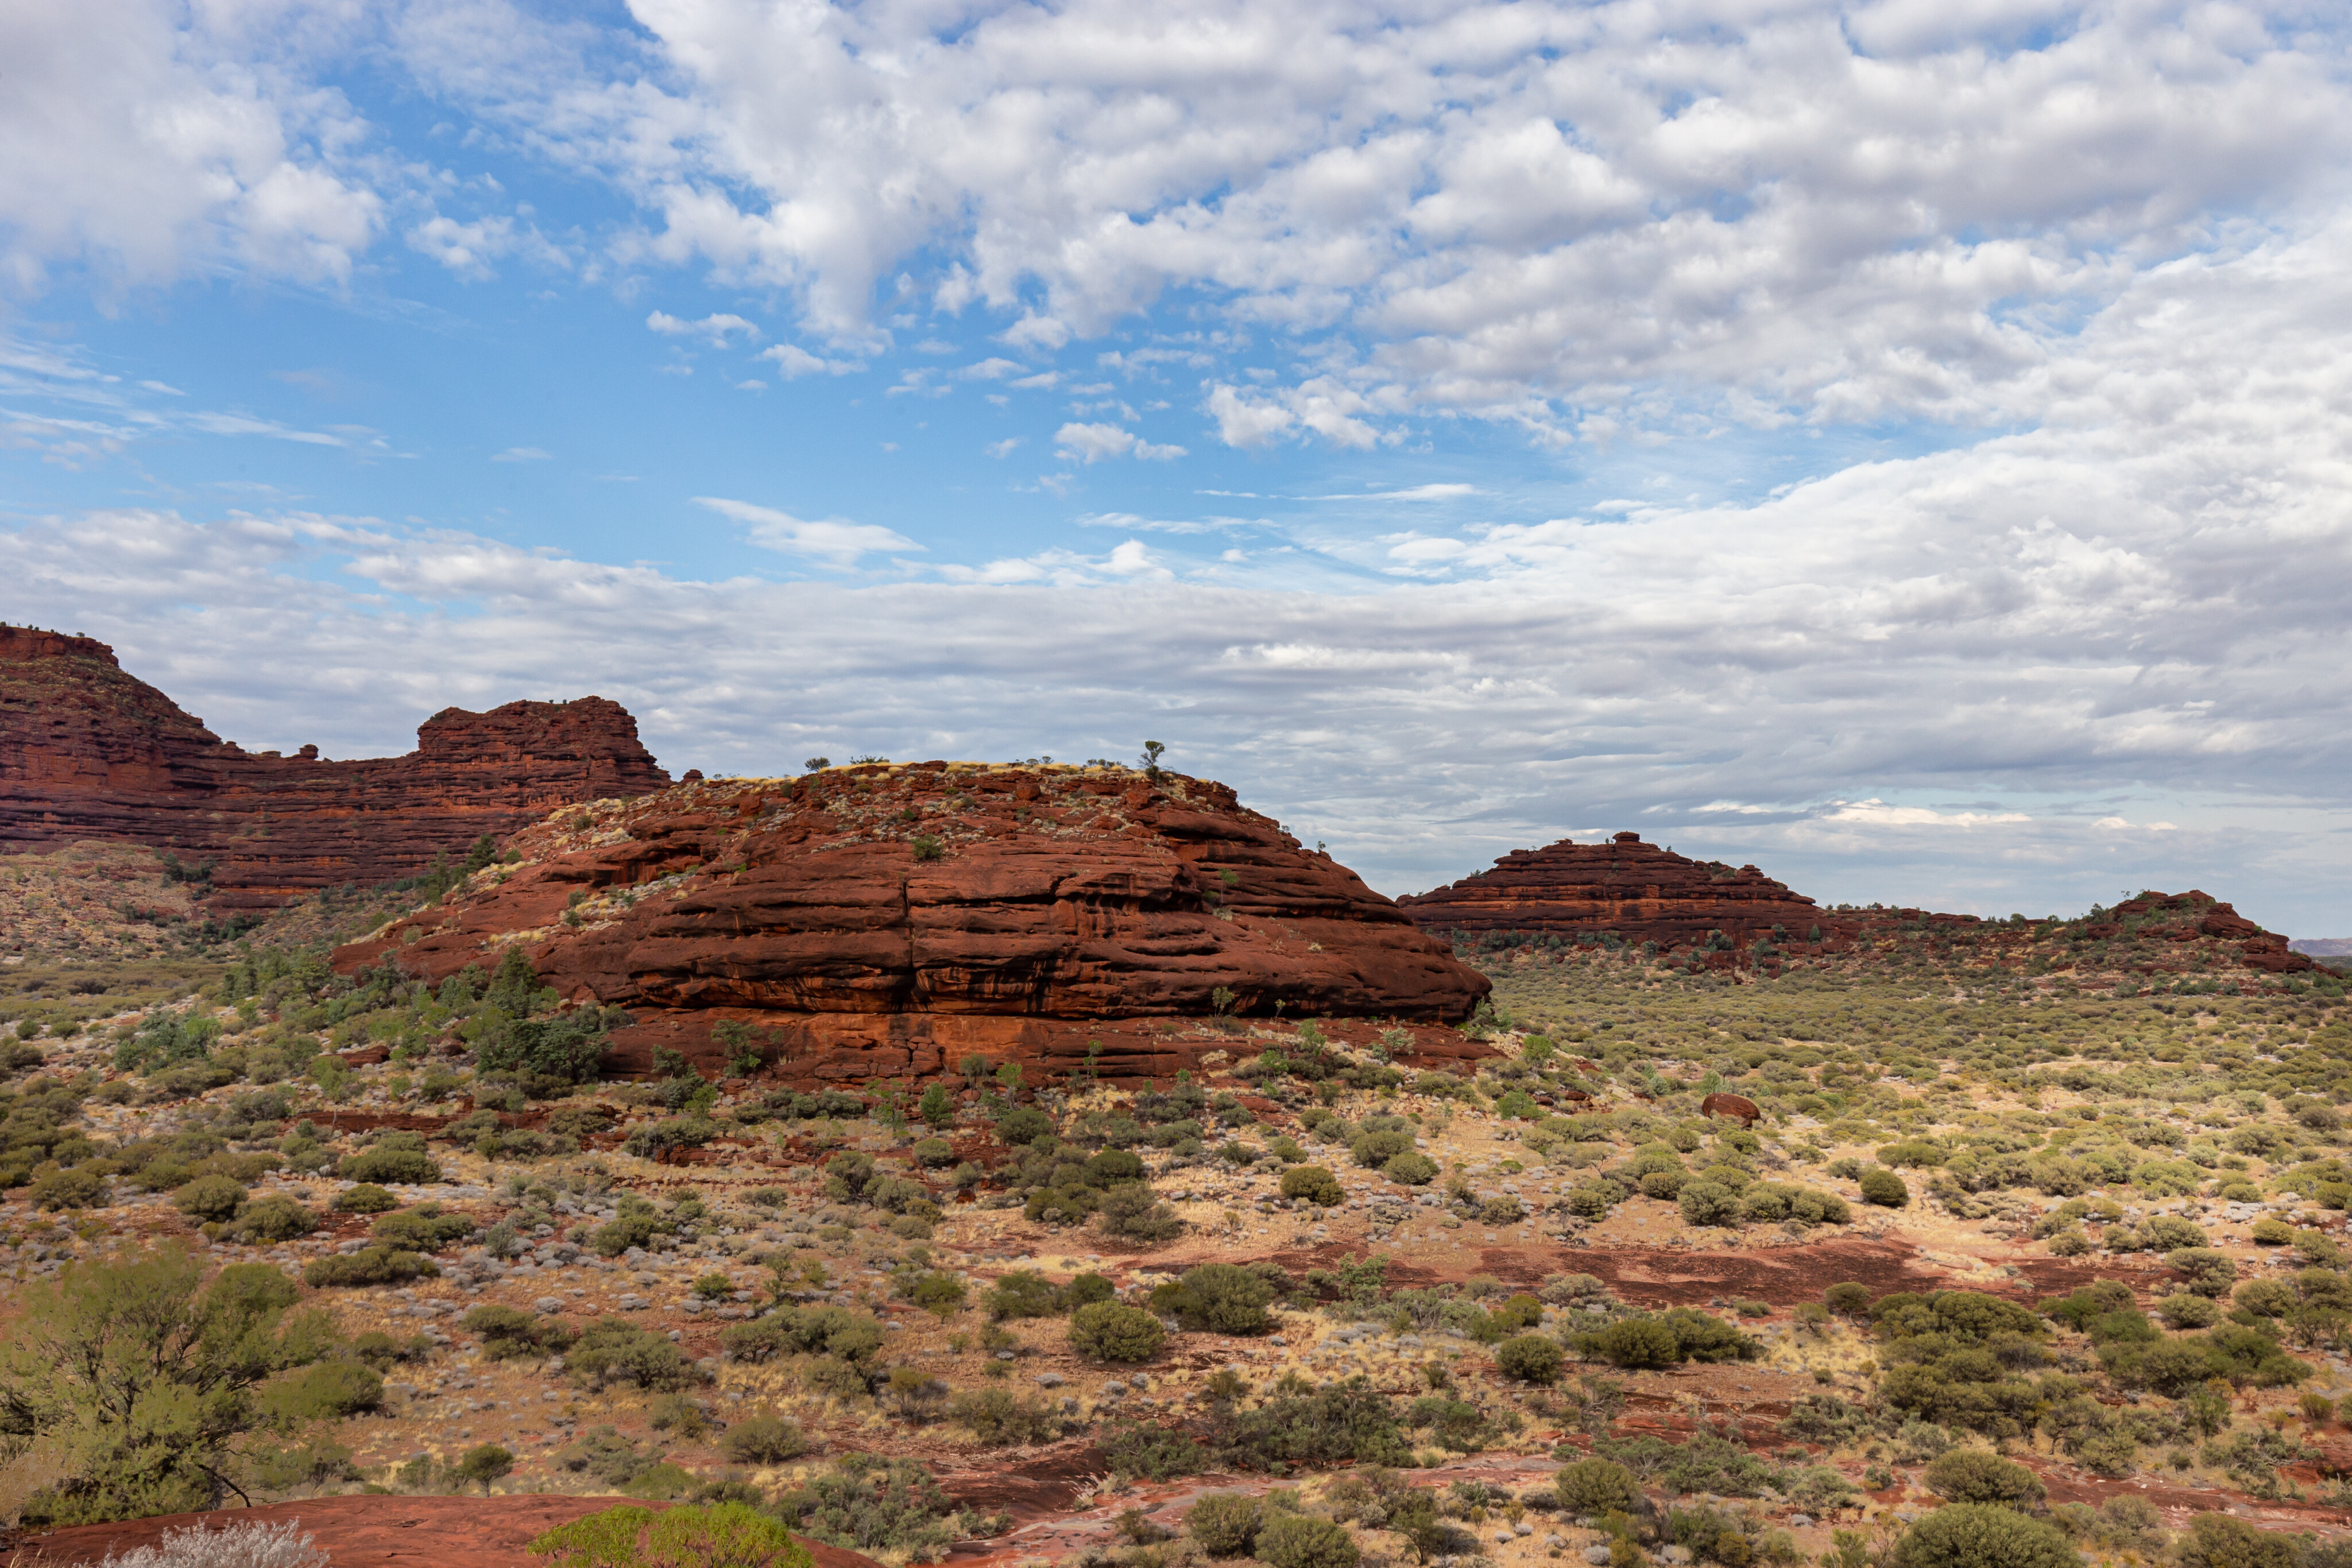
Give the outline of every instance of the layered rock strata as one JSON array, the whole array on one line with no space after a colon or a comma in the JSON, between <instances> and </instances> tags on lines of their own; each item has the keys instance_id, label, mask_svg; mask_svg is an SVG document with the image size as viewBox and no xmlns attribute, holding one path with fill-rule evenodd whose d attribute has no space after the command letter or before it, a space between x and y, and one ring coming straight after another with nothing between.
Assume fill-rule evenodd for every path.
<instances>
[{"instance_id":1,"label":"layered rock strata","mask_svg":"<svg viewBox=\"0 0 2352 1568\"><path fill-rule=\"evenodd\" d=\"M1168 1073L1214 1054L1255 1054L1244 1019L1318 1015L1442 1023L1468 1016L1491 985L1328 855L1307 851L1220 784L1166 772L935 763L839 768L789 780L713 780L558 815L513 838L523 864L479 873L448 899L337 954L347 971L385 958L436 982L470 964L488 969L515 942L567 999L627 1008L638 1021L616 1036L624 1068L664 1044L713 1066L747 1038L797 1079L940 1072L972 1056L1063 1069L1089 1059L1118 1075Z\"/></svg>"},{"instance_id":2,"label":"layered rock strata","mask_svg":"<svg viewBox=\"0 0 2352 1568\"><path fill-rule=\"evenodd\" d=\"M1840 943L1853 928L1756 868L1696 861L1642 841L1636 832L1621 832L1606 842L1585 844L1565 840L1538 850L1513 852L1496 860L1494 868L1423 894L1398 899L1399 907L1424 929L1474 933L1506 931L1551 935L1612 934L1630 943L1650 942L1667 951L1713 943L1719 947L1747 947L1758 941Z\"/></svg>"},{"instance_id":3,"label":"layered rock strata","mask_svg":"<svg viewBox=\"0 0 2352 1568\"><path fill-rule=\"evenodd\" d=\"M122 671L110 646L90 639L0 625L0 850L47 849L82 840L126 841L169 852L191 865L212 862L210 904L216 909L266 908L323 887L411 875L443 852L459 856L479 834L505 835L562 803L646 792L669 781L638 739L634 718L619 705L597 696L560 703L514 702L483 714L446 708L419 727L417 750L398 758L328 761L309 746L294 756L249 752L220 739L159 690Z\"/></svg>"}]
</instances>

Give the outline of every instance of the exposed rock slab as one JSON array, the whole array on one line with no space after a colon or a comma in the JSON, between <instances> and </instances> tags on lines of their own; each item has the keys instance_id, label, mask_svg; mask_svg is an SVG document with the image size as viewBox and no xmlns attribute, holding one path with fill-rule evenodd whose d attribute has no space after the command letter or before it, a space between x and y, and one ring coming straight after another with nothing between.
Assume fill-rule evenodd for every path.
<instances>
[{"instance_id":1,"label":"exposed rock slab","mask_svg":"<svg viewBox=\"0 0 2352 1568\"><path fill-rule=\"evenodd\" d=\"M942 763L838 768L798 779L707 781L553 818L513 838L522 866L479 874L449 899L336 955L347 970L394 954L404 967L436 980L520 942L543 977L572 1000L630 1008L641 1021L616 1039L628 1052L667 1044L708 1061L716 1026L741 1022L804 1077L936 1071L970 1055L1076 1065L1094 1040L1106 1067L1161 1073L1226 1045L1194 1024L1204 1017L1343 1016L1444 1022L1468 1016L1491 985L1329 855L1310 852L1213 781L1113 768L1012 768Z\"/></svg>"},{"instance_id":2,"label":"exposed rock slab","mask_svg":"<svg viewBox=\"0 0 2352 1568\"><path fill-rule=\"evenodd\" d=\"M370 884L418 872L437 853L460 854L481 833L502 836L562 803L648 791L669 780L637 738L635 719L619 705L597 696L562 703L514 702L483 714L447 707L419 727L417 750L393 759L323 760L310 746L293 757L249 752L220 739L159 690L122 671L110 646L89 639L0 625L0 850L50 849L82 840L124 841L171 852L188 863L213 862L211 904L217 909L262 908L345 882Z\"/></svg>"}]
</instances>

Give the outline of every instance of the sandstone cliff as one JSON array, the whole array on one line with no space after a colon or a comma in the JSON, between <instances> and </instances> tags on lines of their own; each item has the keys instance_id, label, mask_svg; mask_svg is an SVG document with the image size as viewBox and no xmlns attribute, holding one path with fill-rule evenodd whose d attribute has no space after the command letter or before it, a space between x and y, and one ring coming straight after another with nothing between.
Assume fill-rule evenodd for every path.
<instances>
[{"instance_id":1,"label":"sandstone cliff","mask_svg":"<svg viewBox=\"0 0 2352 1568\"><path fill-rule=\"evenodd\" d=\"M1637 833L1621 832L1605 843L1580 844L1565 840L1538 850L1512 852L1495 862L1495 868L1422 895L1399 898L1399 906L1424 929L1474 933L1612 934L1629 943L1654 943L1664 952L1714 943L1723 950L1748 947L1759 939L1803 946L1816 939L1835 944L1853 932L1852 922L1833 917L1751 865L1737 868L1693 860L1641 841Z\"/></svg>"},{"instance_id":2,"label":"sandstone cliff","mask_svg":"<svg viewBox=\"0 0 2352 1568\"><path fill-rule=\"evenodd\" d=\"M797 779L708 781L557 816L513 838L523 865L479 873L447 900L336 955L346 970L391 956L408 970L436 980L471 963L488 969L512 942L567 998L628 1007L640 1021L618 1039L626 1055L669 1044L709 1064L724 1056L711 1030L737 1022L783 1056L790 1076L938 1072L971 1054L1074 1067L1097 1041L1107 1071L1166 1072L1219 1049L1255 1054L1241 1034L1202 1033L1197 1020L1229 1015L1459 1020L1490 990L1489 983L1329 856L1307 851L1216 782L1121 769L934 763L839 768Z\"/></svg>"},{"instance_id":3,"label":"sandstone cliff","mask_svg":"<svg viewBox=\"0 0 2352 1568\"><path fill-rule=\"evenodd\" d=\"M373 883L418 872L439 852L459 856L479 834L503 835L564 802L646 792L669 781L639 741L628 711L600 696L562 703L514 702L483 714L446 708L420 727L418 749L397 758L330 762L308 746L295 757L250 752L221 740L158 690L122 671L110 646L90 639L0 625L0 850L47 849L82 840L123 840L171 852L188 863L214 862L211 904L217 909L260 908L340 883Z\"/></svg>"}]
</instances>

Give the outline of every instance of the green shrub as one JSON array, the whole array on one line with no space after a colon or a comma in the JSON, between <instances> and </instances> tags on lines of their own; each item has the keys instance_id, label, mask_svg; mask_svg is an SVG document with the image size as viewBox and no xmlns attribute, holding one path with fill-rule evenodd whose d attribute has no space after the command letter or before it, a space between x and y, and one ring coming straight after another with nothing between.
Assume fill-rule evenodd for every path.
<instances>
[{"instance_id":1,"label":"green shrub","mask_svg":"<svg viewBox=\"0 0 2352 1568\"><path fill-rule=\"evenodd\" d=\"M551 1559L551 1568L811 1568L812 1555L780 1521L742 1502L718 1502L661 1511L625 1505L582 1518L534 1539L526 1549L531 1555Z\"/></svg>"},{"instance_id":2,"label":"green shrub","mask_svg":"<svg viewBox=\"0 0 2352 1568\"><path fill-rule=\"evenodd\" d=\"M1711 1182L1693 1181L1681 1186L1676 1200L1684 1219L1690 1224L1699 1226L1725 1226L1738 1221L1740 1204L1739 1196L1728 1188Z\"/></svg>"},{"instance_id":3,"label":"green shrub","mask_svg":"<svg viewBox=\"0 0 2352 1568\"><path fill-rule=\"evenodd\" d=\"M173 1196L174 1207L194 1219L216 1221L231 1219L244 1206L248 1197L247 1188L241 1183L223 1176L207 1176L195 1178L177 1189Z\"/></svg>"},{"instance_id":4,"label":"green shrub","mask_svg":"<svg viewBox=\"0 0 2352 1568\"><path fill-rule=\"evenodd\" d=\"M1054 1132L1054 1123L1046 1113L1034 1106L1019 1105L1008 1110L996 1123L996 1131L999 1140L1008 1145L1015 1146L1030 1145Z\"/></svg>"},{"instance_id":5,"label":"green shrub","mask_svg":"<svg viewBox=\"0 0 2352 1568\"><path fill-rule=\"evenodd\" d=\"M2208 1513L2193 1517L2174 1548L2180 1568L2293 1568L2300 1557L2294 1537L2260 1531L2242 1521L2224 1515Z\"/></svg>"},{"instance_id":6,"label":"green shrub","mask_svg":"<svg viewBox=\"0 0 2352 1568\"><path fill-rule=\"evenodd\" d=\"M1017 1270L1001 1276L981 1303L993 1321L1013 1318L1038 1318L1057 1315L1066 1308L1060 1291L1035 1270Z\"/></svg>"},{"instance_id":7,"label":"green shrub","mask_svg":"<svg viewBox=\"0 0 2352 1568\"><path fill-rule=\"evenodd\" d=\"M575 1338L572 1331L551 1318L538 1317L507 1306L486 1304L470 1309L459 1321L460 1328L478 1336L485 1357L494 1361L550 1355L563 1353Z\"/></svg>"},{"instance_id":8,"label":"green shrub","mask_svg":"<svg viewBox=\"0 0 2352 1568\"><path fill-rule=\"evenodd\" d=\"M2221 1309L2214 1301L2205 1297L2184 1291L2168 1296L2157 1304L2157 1311L2170 1327L2177 1329L2200 1329L2209 1327L2221 1319Z\"/></svg>"},{"instance_id":9,"label":"green shrub","mask_svg":"<svg viewBox=\"0 0 2352 1568\"><path fill-rule=\"evenodd\" d=\"M953 1541L982 1532L981 1521L955 1508L920 1461L910 1459L882 1460L862 1454L845 1456L835 1469L777 1499L772 1508L786 1518L797 1518L803 1532L825 1542L862 1552L927 1561L941 1558Z\"/></svg>"},{"instance_id":10,"label":"green shrub","mask_svg":"<svg viewBox=\"0 0 2352 1568\"><path fill-rule=\"evenodd\" d=\"M1831 1312L1848 1317L1858 1317L1867 1312L1871 1300L1868 1288L1853 1281L1830 1286L1824 1293L1824 1302Z\"/></svg>"},{"instance_id":11,"label":"green shrub","mask_svg":"<svg viewBox=\"0 0 2352 1568\"><path fill-rule=\"evenodd\" d=\"M1557 1380L1564 1357L1561 1348L1552 1340L1538 1334L1528 1333L1506 1341L1496 1351L1496 1364L1505 1375L1520 1382L1549 1385Z\"/></svg>"},{"instance_id":12,"label":"green shrub","mask_svg":"<svg viewBox=\"0 0 2352 1568\"><path fill-rule=\"evenodd\" d=\"M1423 1186L1433 1180L1438 1172L1438 1166L1432 1159L1417 1151L1409 1150L1393 1156L1381 1167L1383 1175L1391 1180L1405 1186Z\"/></svg>"},{"instance_id":13,"label":"green shrub","mask_svg":"<svg viewBox=\"0 0 2352 1568\"><path fill-rule=\"evenodd\" d=\"M1346 1528L1328 1520L1293 1513L1278 1513L1265 1520L1258 1533L1255 1552L1258 1559L1275 1568L1355 1568L1360 1552Z\"/></svg>"},{"instance_id":14,"label":"green shrub","mask_svg":"<svg viewBox=\"0 0 2352 1568\"><path fill-rule=\"evenodd\" d=\"M701 1383L703 1375L671 1340L623 1320L606 1317L584 1331L566 1354L566 1370L574 1376L599 1387L614 1383L631 1383L648 1392L672 1392Z\"/></svg>"},{"instance_id":15,"label":"green shrub","mask_svg":"<svg viewBox=\"0 0 2352 1568\"><path fill-rule=\"evenodd\" d=\"M1185 1231L1185 1223L1168 1205L1159 1202L1152 1189L1139 1181L1112 1187L1102 1196L1097 1224L1104 1235L1117 1239L1147 1243L1169 1241Z\"/></svg>"},{"instance_id":16,"label":"green shrub","mask_svg":"<svg viewBox=\"0 0 2352 1568\"><path fill-rule=\"evenodd\" d=\"M1391 1466L1408 1462L1410 1454L1391 1402L1360 1376L1307 1392L1276 1393L1257 1408L1233 1415L1221 1457L1227 1462L1254 1468L1337 1464L1347 1460Z\"/></svg>"},{"instance_id":17,"label":"green shrub","mask_svg":"<svg viewBox=\"0 0 2352 1568\"><path fill-rule=\"evenodd\" d=\"M1149 1312L1111 1301L1098 1301L1078 1308L1070 1319L1069 1342L1075 1350L1099 1360L1126 1363L1142 1362L1158 1354L1165 1341L1165 1331L1159 1320Z\"/></svg>"},{"instance_id":18,"label":"green shrub","mask_svg":"<svg viewBox=\"0 0 2352 1568\"><path fill-rule=\"evenodd\" d=\"M248 1244L281 1242L310 1234L319 1227L318 1218L310 1210L289 1197L274 1195L250 1202L222 1234L227 1239Z\"/></svg>"},{"instance_id":19,"label":"green shrub","mask_svg":"<svg viewBox=\"0 0 2352 1568\"><path fill-rule=\"evenodd\" d=\"M421 1277L437 1276L440 1270L432 1259L412 1252L397 1251L383 1246L370 1246L353 1253L317 1259L305 1268L303 1281L315 1288L356 1287L399 1282Z\"/></svg>"},{"instance_id":20,"label":"green shrub","mask_svg":"<svg viewBox=\"0 0 2352 1568\"><path fill-rule=\"evenodd\" d=\"M1058 1424L1053 1413L1041 1400L1023 1400L1000 1386L958 1391L949 1401L949 1417L971 1429L984 1448L1047 1441L1058 1434Z\"/></svg>"},{"instance_id":21,"label":"green shrub","mask_svg":"<svg viewBox=\"0 0 2352 1568\"><path fill-rule=\"evenodd\" d=\"M479 1485L486 1494L491 1485L513 1469L517 1458L512 1452L497 1444L484 1443L468 1449L448 1467L447 1476L461 1486Z\"/></svg>"},{"instance_id":22,"label":"green shrub","mask_svg":"<svg viewBox=\"0 0 2352 1568\"><path fill-rule=\"evenodd\" d=\"M1285 1198L1302 1199L1318 1207L1333 1207L1345 1202L1345 1190L1336 1177L1328 1168L1312 1165L1294 1166L1284 1172L1280 1179L1280 1192Z\"/></svg>"},{"instance_id":23,"label":"green shrub","mask_svg":"<svg viewBox=\"0 0 2352 1568\"><path fill-rule=\"evenodd\" d=\"M884 1334L880 1325L873 1317L839 1305L781 1306L758 1319L732 1324L721 1334L722 1347L736 1360L758 1364L788 1354L812 1354L830 1357L849 1366L862 1366L881 1351Z\"/></svg>"},{"instance_id":24,"label":"green shrub","mask_svg":"<svg viewBox=\"0 0 2352 1568\"><path fill-rule=\"evenodd\" d=\"M1924 1474L1927 1487L1948 1503L2000 1503L2012 1506L2039 1507L2047 1490L2032 1470L1982 1448L1953 1448L1928 1463Z\"/></svg>"},{"instance_id":25,"label":"green shrub","mask_svg":"<svg viewBox=\"0 0 2352 1568\"><path fill-rule=\"evenodd\" d=\"M1574 1516L1604 1515L1612 1512L1638 1515L1644 1504L1638 1482L1633 1472L1624 1466L1604 1458L1594 1458L1576 1461L1562 1468L1555 1476L1554 1486L1561 1509Z\"/></svg>"},{"instance_id":26,"label":"green shrub","mask_svg":"<svg viewBox=\"0 0 2352 1568\"><path fill-rule=\"evenodd\" d=\"M1891 1170L1874 1166L1863 1171L1860 1179L1861 1195L1864 1201L1875 1206L1890 1207L1904 1207L1909 1203L1909 1190L1903 1179Z\"/></svg>"},{"instance_id":27,"label":"green shrub","mask_svg":"<svg viewBox=\"0 0 2352 1568\"><path fill-rule=\"evenodd\" d=\"M373 1222L370 1233L375 1241L398 1249L430 1253L475 1233L477 1222L463 1214L445 1213L437 1203L428 1203L411 1208L383 1215Z\"/></svg>"},{"instance_id":28,"label":"green shrub","mask_svg":"<svg viewBox=\"0 0 2352 1568\"><path fill-rule=\"evenodd\" d=\"M1994 1503L1950 1503L1927 1513L1898 1540L1886 1558L1888 1568L2079 1568L2081 1558L2058 1528Z\"/></svg>"},{"instance_id":29,"label":"green shrub","mask_svg":"<svg viewBox=\"0 0 2352 1568\"><path fill-rule=\"evenodd\" d=\"M1263 1507L1258 1497L1230 1492L1209 1494L1200 1499L1185 1515L1184 1528L1204 1552L1218 1559L1252 1554L1262 1525Z\"/></svg>"},{"instance_id":30,"label":"green shrub","mask_svg":"<svg viewBox=\"0 0 2352 1568\"><path fill-rule=\"evenodd\" d=\"M808 1440L799 1427L789 1419L772 1415L755 1415L736 1423L723 1434L719 1447L730 1461L744 1464L777 1464L795 1458L808 1451Z\"/></svg>"},{"instance_id":31,"label":"green shrub","mask_svg":"<svg viewBox=\"0 0 2352 1568\"><path fill-rule=\"evenodd\" d=\"M398 1207L399 1200L383 1187L373 1184L364 1183L347 1188L334 1199L332 1207L339 1212L363 1214L382 1213Z\"/></svg>"},{"instance_id":32,"label":"green shrub","mask_svg":"<svg viewBox=\"0 0 2352 1568\"><path fill-rule=\"evenodd\" d=\"M437 1183L443 1179L442 1173L426 1150L421 1136L413 1133L393 1132L381 1134L369 1147L342 1159L337 1167L340 1179L375 1185L419 1185Z\"/></svg>"},{"instance_id":33,"label":"green shrub","mask_svg":"<svg viewBox=\"0 0 2352 1568\"><path fill-rule=\"evenodd\" d=\"M1349 1145L1350 1155L1356 1165L1368 1169L1382 1169L1391 1159L1414 1149L1414 1139L1410 1132L1396 1130L1362 1132Z\"/></svg>"},{"instance_id":34,"label":"green shrub","mask_svg":"<svg viewBox=\"0 0 2352 1568\"><path fill-rule=\"evenodd\" d=\"M2215 1298L2227 1296L2237 1279L2236 1264L2226 1254L2205 1247L2177 1249L2166 1255L2165 1263L2186 1276L2185 1288L2191 1293Z\"/></svg>"},{"instance_id":35,"label":"green shrub","mask_svg":"<svg viewBox=\"0 0 2352 1568\"><path fill-rule=\"evenodd\" d=\"M1274 1284L1259 1272L1230 1264L1212 1263L1191 1269L1177 1281L1155 1287L1150 1300L1154 1313L1176 1316L1186 1329L1240 1335L1264 1333L1273 1322L1266 1309L1276 1295Z\"/></svg>"},{"instance_id":36,"label":"green shrub","mask_svg":"<svg viewBox=\"0 0 2352 1568\"><path fill-rule=\"evenodd\" d=\"M1654 1368L1675 1364L1682 1359L1677 1340L1670 1328L1654 1319L1643 1316L1622 1319L1599 1330L1576 1336L1578 1348L1623 1368Z\"/></svg>"},{"instance_id":37,"label":"green shrub","mask_svg":"<svg viewBox=\"0 0 2352 1568\"><path fill-rule=\"evenodd\" d=\"M329 1360L289 1374L264 1389L261 1408L274 1418L294 1422L342 1418L381 1407L383 1382L374 1371L354 1360Z\"/></svg>"}]
</instances>

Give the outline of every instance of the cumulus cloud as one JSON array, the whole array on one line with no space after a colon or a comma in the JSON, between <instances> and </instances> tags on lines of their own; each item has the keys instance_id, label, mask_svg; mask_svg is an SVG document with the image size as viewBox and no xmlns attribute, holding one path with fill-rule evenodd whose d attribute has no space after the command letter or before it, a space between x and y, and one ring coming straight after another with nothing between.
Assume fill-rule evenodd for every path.
<instances>
[{"instance_id":1,"label":"cumulus cloud","mask_svg":"<svg viewBox=\"0 0 2352 1568\"><path fill-rule=\"evenodd\" d=\"M727 347L732 334L740 333L749 340L755 341L762 335L756 324L734 314L715 313L696 320L687 320L656 309L649 314L646 323L647 328L661 335L701 338L716 348ZM773 356L777 350L770 350L767 355Z\"/></svg>"},{"instance_id":2,"label":"cumulus cloud","mask_svg":"<svg viewBox=\"0 0 2352 1568\"><path fill-rule=\"evenodd\" d=\"M1170 444L1152 444L1120 426L1100 423L1071 423L1064 424L1055 434L1056 454L1065 460L1090 464L1108 458L1129 456L1149 460L1167 460L1186 455L1184 447Z\"/></svg>"},{"instance_id":3,"label":"cumulus cloud","mask_svg":"<svg viewBox=\"0 0 2352 1568\"><path fill-rule=\"evenodd\" d=\"M863 362L852 360L834 360L816 355L793 344L776 344L764 350L757 357L774 362L782 377L792 379L816 374L840 376L862 371L866 368Z\"/></svg>"},{"instance_id":4,"label":"cumulus cloud","mask_svg":"<svg viewBox=\"0 0 2352 1568\"><path fill-rule=\"evenodd\" d=\"M867 554L899 555L924 551L924 547L885 527L859 524L838 518L806 520L773 508L720 497L695 497L696 503L745 525L745 538L761 548L820 559L837 568L849 568Z\"/></svg>"}]
</instances>

